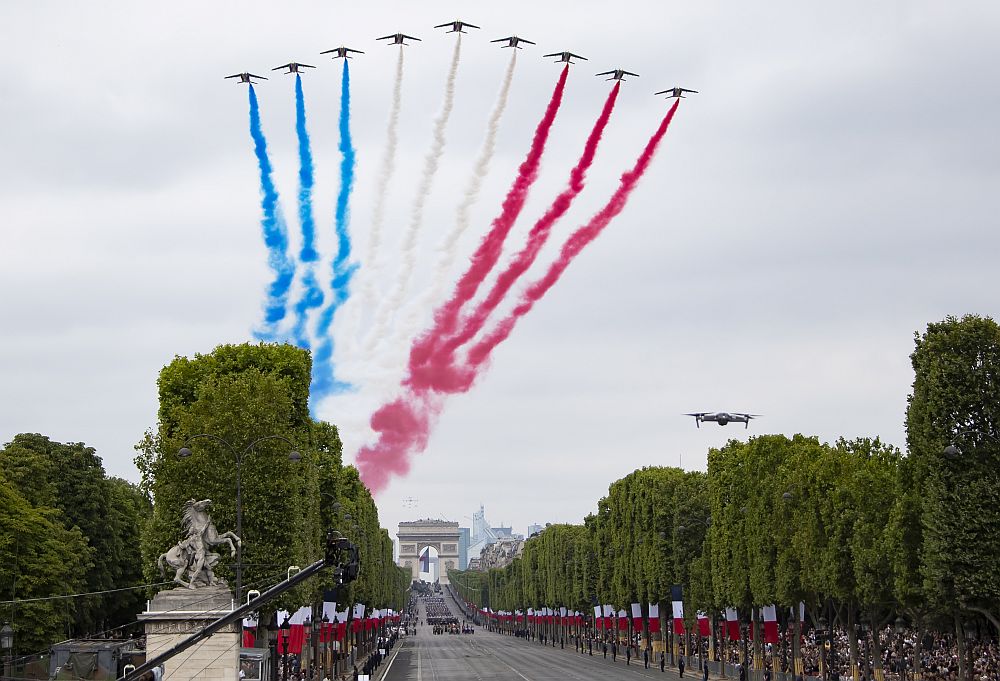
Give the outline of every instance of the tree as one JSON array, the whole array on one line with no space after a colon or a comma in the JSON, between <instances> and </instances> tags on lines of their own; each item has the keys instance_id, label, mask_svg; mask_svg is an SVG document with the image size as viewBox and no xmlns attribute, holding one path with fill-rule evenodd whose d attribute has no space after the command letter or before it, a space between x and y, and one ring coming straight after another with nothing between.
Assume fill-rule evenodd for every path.
<instances>
[{"instance_id":1,"label":"tree","mask_svg":"<svg viewBox=\"0 0 1000 681\"><path fill-rule=\"evenodd\" d=\"M77 593L86 589L86 573L80 569L82 556L85 562L89 552L85 538L77 526L67 530L61 511L50 507L34 507L0 472L0 582L3 598L18 601L2 605L3 619L11 622L15 630L15 654L34 653L63 638L76 613L78 599L30 600Z\"/></svg>"},{"instance_id":2,"label":"tree","mask_svg":"<svg viewBox=\"0 0 1000 681\"><path fill-rule=\"evenodd\" d=\"M212 518L221 531L236 531L236 454L210 437L189 442L190 437L204 432L221 437L241 452L256 439L278 434L292 442L265 440L243 456L241 470L244 589L266 587L282 579L289 565L306 565L322 556L319 477L324 465L339 469L339 439L333 426L317 424L309 416L307 405L311 363L307 352L288 345L243 345L218 347L214 352L191 359L178 357L161 371L159 379L159 426L138 445L136 464L142 475L142 486L154 497L154 510L143 540L144 567L148 578L160 578L155 572L156 558L181 539L181 515L186 499L213 499ZM322 583L312 581L284 595L278 605L290 607L317 600ZM216 573L233 583L234 563L226 554ZM292 447L316 466L290 461L288 455ZM194 454L183 460L176 453L187 444Z\"/></svg>"},{"instance_id":3,"label":"tree","mask_svg":"<svg viewBox=\"0 0 1000 681\"><path fill-rule=\"evenodd\" d=\"M80 443L57 443L40 434L18 434L0 453L0 466L15 489L34 507L59 509L58 518L66 529L78 528L89 547L77 557L78 569L83 569L85 580L83 591L96 592L142 584L138 539L140 527L148 511L148 501L126 482L107 480L101 461L94 449ZM71 634L76 635L96 634L132 620L142 600L142 593L130 597L114 594L76 599Z\"/></svg>"},{"instance_id":4,"label":"tree","mask_svg":"<svg viewBox=\"0 0 1000 681\"><path fill-rule=\"evenodd\" d=\"M1000 631L1000 568L1000 442L1000 327L991 318L969 315L957 320L954 316L928 326L924 335L917 335L911 359L914 372L913 392L909 395L906 422L909 455L913 460L913 482L920 494L920 572L923 579L923 595L934 613L952 620L961 651L964 645L963 618L972 613L984 616ZM950 444L958 445L962 454L953 460L943 455L943 449ZM965 655L960 653L960 678L967 678Z\"/></svg>"},{"instance_id":5,"label":"tree","mask_svg":"<svg viewBox=\"0 0 1000 681\"><path fill-rule=\"evenodd\" d=\"M159 426L139 443L136 464L142 475L142 487L156 502L142 542L146 574L153 579L156 558L181 538L180 516L185 500L210 498L214 502L213 519L220 530L236 530L236 468L233 452L210 437L189 441L193 435L206 433L222 437L240 451L259 438L277 435L290 441L267 439L242 456L243 589L267 587L284 578L288 565L306 565L322 557L326 529L336 529L360 547L362 566L358 580L338 594L338 601L363 603L373 608L395 607L401 609L409 575L392 564L392 540L379 525L377 508L354 467L342 464L342 445L335 425L311 419L308 408L311 363L308 352L288 345L248 344L217 347L212 353L191 359L178 357L161 371L159 382ZM289 610L320 601L323 591L334 586L331 575L325 574L285 594L275 605ZM232 582L234 562L226 555L216 573ZM185 444L194 454L181 460L176 453ZM287 456L293 447L302 457L297 463Z\"/></svg>"}]
</instances>

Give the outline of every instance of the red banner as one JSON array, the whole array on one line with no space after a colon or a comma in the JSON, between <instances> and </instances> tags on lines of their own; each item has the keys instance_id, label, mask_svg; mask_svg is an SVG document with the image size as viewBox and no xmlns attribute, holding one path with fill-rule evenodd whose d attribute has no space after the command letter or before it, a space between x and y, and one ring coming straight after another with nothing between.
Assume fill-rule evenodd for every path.
<instances>
[{"instance_id":1,"label":"red banner","mask_svg":"<svg viewBox=\"0 0 1000 681\"><path fill-rule=\"evenodd\" d=\"M300 654L302 650L305 637L305 626L296 624L290 625L288 629L283 629L279 630L277 640L279 654L285 654L285 641L287 637L288 653L293 654Z\"/></svg>"}]
</instances>

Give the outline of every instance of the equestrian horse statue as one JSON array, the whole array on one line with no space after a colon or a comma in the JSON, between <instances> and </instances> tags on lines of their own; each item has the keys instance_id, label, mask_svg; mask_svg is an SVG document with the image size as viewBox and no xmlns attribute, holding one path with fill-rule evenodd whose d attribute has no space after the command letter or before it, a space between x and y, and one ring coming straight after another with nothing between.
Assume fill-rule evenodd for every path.
<instances>
[{"instance_id":1,"label":"equestrian horse statue","mask_svg":"<svg viewBox=\"0 0 1000 681\"><path fill-rule=\"evenodd\" d=\"M217 584L219 580L215 575L213 569L220 559L220 555L206 550L212 546L228 545L231 557L235 557L242 540L232 532L219 534L207 511L213 503L210 499L198 501L191 499L185 503L182 525L187 537L166 552L160 555L157 561L161 576L165 577L164 563L176 570L173 581L190 589ZM183 580L186 572L188 580Z\"/></svg>"}]
</instances>

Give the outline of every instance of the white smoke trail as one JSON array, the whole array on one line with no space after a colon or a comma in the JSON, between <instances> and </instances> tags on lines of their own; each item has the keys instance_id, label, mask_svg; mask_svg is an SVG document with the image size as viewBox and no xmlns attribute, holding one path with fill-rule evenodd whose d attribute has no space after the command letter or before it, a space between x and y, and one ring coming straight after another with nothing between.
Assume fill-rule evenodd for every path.
<instances>
[{"instance_id":1,"label":"white smoke trail","mask_svg":"<svg viewBox=\"0 0 1000 681\"><path fill-rule=\"evenodd\" d=\"M509 92L512 82L517 53L515 49L512 54L496 103L487 124L487 131L462 201L458 206L455 225L440 246L442 257L436 268L435 282L441 288L444 283L444 278L454 261L457 243L469 226L471 209L478 200L480 191L494 154L501 119L507 104ZM433 303L442 294L431 297Z\"/></svg>"},{"instance_id":2,"label":"white smoke trail","mask_svg":"<svg viewBox=\"0 0 1000 681\"><path fill-rule=\"evenodd\" d=\"M456 76L459 63L461 46L461 33L456 41L446 82L444 99L441 110L434 122L432 145L425 158L424 170L418 186L409 224L403 236L401 251L401 259L397 281L389 295L378 310L366 344L366 349L370 354L385 334L394 314L404 301L416 263L417 239L423 222L425 205L446 144L445 129L453 108Z\"/></svg>"},{"instance_id":3,"label":"white smoke trail","mask_svg":"<svg viewBox=\"0 0 1000 681\"><path fill-rule=\"evenodd\" d=\"M374 308L375 303L375 285L377 266L381 244L381 232L384 221L388 187L395 170L398 141L398 125L400 116L404 59L404 50L401 45L399 51L392 94L392 100L387 128L387 138L376 183L374 206L371 225L368 236L367 255L364 267L361 271L360 304L356 304L350 322L357 330L353 337L359 337L364 311Z\"/></svg>"},{"instance_id":4,"label":"white smoke trail","mask_svg":"<svg viewBox=\"0 0 1000 681\"><path fill-rule=\"evenodd\" d=\"M455 223L438 248L439 256L429 287L409 309L394 338L393 345L408 345L419 329L424 313L440 302L450 281L449 274L457 253L458 242L470 226L472 208L477 201L485 178L488 174L495 151L501 120L507 105L516 63L517 50L513 50L495 104L487 123L486 132L461 202L457 206Z\"/></svg>"}]
</instances>

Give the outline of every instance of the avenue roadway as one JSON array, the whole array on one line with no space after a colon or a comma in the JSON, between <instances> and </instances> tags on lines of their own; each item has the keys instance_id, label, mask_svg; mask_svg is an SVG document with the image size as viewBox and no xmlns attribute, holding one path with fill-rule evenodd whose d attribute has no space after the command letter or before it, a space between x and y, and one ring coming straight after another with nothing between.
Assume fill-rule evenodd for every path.
<instances>
[{"instance_id":1,"label":"avenue roadway","mask_svg":"<svg viewBox=\"0 0 1000 681\"><path fill-rule=\"evenodd\" d=\"M477 627L475 634L452 635L448 634L434 635L430 626L417 626L417 634L400 640L374 677L378 681L468 681L472 680L521 681L652 679L678 681L677 670L661 673L651 660L649 670L644 669L641 658L627 667L623 655L614 664L609 656L606 661L596 650L593 657L575 652L571 645L568 649L555 648L513 637L490 633ZM454 614L462 620L458 606L445 591L446 601ZM688 671L686 678L698 681L699 672L695 669ZM424 619L424 607L420 603L420 618Z\"/></svg>"}]
</instances>

